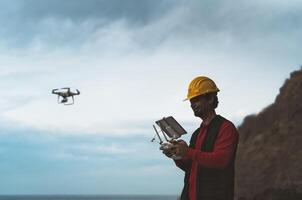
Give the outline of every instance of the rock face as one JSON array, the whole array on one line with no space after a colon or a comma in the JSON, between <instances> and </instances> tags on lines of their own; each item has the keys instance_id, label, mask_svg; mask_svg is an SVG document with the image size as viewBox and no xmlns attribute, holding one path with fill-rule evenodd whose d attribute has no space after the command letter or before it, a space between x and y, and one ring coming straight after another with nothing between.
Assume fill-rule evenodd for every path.
<instances>
[{"instance_id":1,"label":"rock face","mask_svg":"<svg viewBox=\"0 0 302 200\"><path fill-rule=\"evenodd\" d=\"M247 116L240 127L238 127L240 138L237 152L236 169L236 185L235 187L236 199L271 200L277 200L281 199L288 200L302 200L302 66L300 70L291 73L290 78L285 81L284 85L280 88L280 92L276 98L275 102L256 115Z\"/></svg>"}]
</instances>

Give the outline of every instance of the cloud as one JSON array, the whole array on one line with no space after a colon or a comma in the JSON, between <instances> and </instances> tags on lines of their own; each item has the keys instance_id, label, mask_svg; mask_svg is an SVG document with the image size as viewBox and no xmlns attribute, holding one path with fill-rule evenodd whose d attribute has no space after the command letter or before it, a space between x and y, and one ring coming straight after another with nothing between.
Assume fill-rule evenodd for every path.
<instances>
[{"instance_id":1,"label":"cloud","mask_svg":"<svg viewBox=\"0 0 302 200\"><path fill-rule=\"evenodd\" d=\"M120 140L113 138L94 135L61 136L39 132L32 132L32 130L14 130L10 129L5 132L2 128L0 136L0 155L2 159L0 169L3 173L1 177L3 181L0 184L0 193L5 194L46 194L68 194L136 194L176 194L174 187L180 187L181 183L180 173L171 165L171 161L165 158L158 149L158 145L149 142L146 137L131 137ZM164 182L158 182L158 177L164 176L174 183L166 187ZM119 187L124 184L127 179L127 187ZM157 184L150 184L150 181Z\"/></svg>"},{"instance_id":2,"label":"cloud","mask_svg":"<svg viewBox=\"0 0 302 200\"><path fill-rule=\"evenodd\" d=\"M24 13L23 15L29 16L34 19L44 18L48 16L54 16L60 18L69 18L76 21L85 19L90 18L104 18L113 21L117 19L124 18L130 21L140 21L145 22L149 19L158 16L164 10L169 8L168 6L173 5L173 2L160 0L156 4L150 0L141 0L143 1L130 0L126 3L121 0L104 1L106 0L89 0L84 2L80 0L76 0L72 2L64 2L57 0L45 2L43 3L37 0L31 0L29 1L24 1L24 4L22 4L22 10Z\"/></svg>"},{"instance_id":3,"label":"cloud","mask_svg":"<svg viewBox=\"0 0 302 200\"><path fill-rule=\"evenodd\" d=\"M207 41L217 38L224 44L234 41L249 43L259 37L265 39L286 34L294 34L297 40L301 31L301 2L291 1L284 3L280 2L240 1L235 3L231 1L169 1L162 0L155 3L150 0L137 1L131 0L126 3L120 0L108 1L101 1L93 0L85 1L62 2L57 0L53 1L42 2L35 0L28 1L2 2L2 7L6 8L0 17L4 25L1 33L4 42L8 44L5 48L27 46L32 44L56 47L80 47L91 40L95 41L95 35L106 32L111 27L122 22L126 26L125 30L132 31L131 39L143 46L156 46L170 40L198 41L202 44Z\"/></svg>"},{"instance_id":4,"label":"cloud","mask_svg":"<svg viewBox=\"0 0 302 200\"><path fill-rule=\"evenodd\" d=\"M65 136L54 135L51 133L35 131L28 129L8 129L4 132L3 127L0 133L1 143L0 153L3 158L3 166L15 165L18 163L21 165L33 165L37 166L46 164L50 162L70 162L70 163L83 161L87 162L104 163L103 167L110 166L110 164L125 161L125 165L143 165L150 162L144 160L146 154L152 155L154 160L159 156L158 145L150 142L151 137L143 136L139 136L123 138L117 138L113 136L87 135ZM36 159L41 161L41 163L26 163ZM20 156L27 157L29 160L20 159ZM104 161L108 162L107 165Z\"/></svg>"},{"instance_id":5,"label":"cloud","mask_svg":"<svg viewBox=\"0 0 302 200\"><path fill-rule=\"evenodd\" d=\"M28 1L21 1L1 2L1 7L6 8L0 16L0 20L4 25L0 32L0 34L8 46L24 47L40 40L44 42L51 40L54 45L73 45L76 43L82 43L89 34L92 34L95 30L112 23L123 20L132 26L140 26L161 16L173 6L173 1L159 1L155 3L149 0L138 1L130 0L126 2L119 0L108 1L100 0L90 0L86 1L76 0L72 2L63 2L58 0L42 2L34 0Z\"/></svg>"},{"instance_id":6,"label":"cloud","mask_svg":"<svg viewBox=\"0 0 302 200\"><path fill-rule=\"evenodd\" d=\"M2 16L11 16L15 11L19 11L14 18L8 18L4 30L17 32L14 27L23 31L22 27L8 25L11 19L16 25L23 18L26 26L24 30L30 37L21 39L28 45L23 46L11 45L8 49L2 47L0 80L1 98L1 122L10 126L15 125L60 133L87 133L112 134L122 136L128 135L149 134L149 126L156 120L167 115L173 115L184 124L193 119L188 102L183 103L188 83L194 76L202 74L210 76L216 81L221 89L219 109L231 119L239 120L237 114L238 110L246 110L256 112L273 101L286 75L297 67L300 59L299 54L300 29L299 18L294 22L298 26L292 25L292 19L300 13L290 10L293 4L286 4L285 8L277 4L272 6L259 2L238 2L238 7L228 1L187 1L163 1L155 5L149 1L143 1L137 4L143 9L130 12L134 7L134 0L123 7L116 1L89 1L85 3L78 1L72 4L53 1L45 3L34 1L27 3L21 1L15 7L6 2L7 10ZM75 105L71 107L57 105L55 96L50 94L51 89L67 86L80 89L82 95L75 97ZM246 98L234 106L233 102L234 91ZM250 75L254 76L257 81L255 88L250 85ZM249 103L254 94L258 94L258 102ZM8 34L5 41L15 40L16 36ZM143 22L137 23L135 19L141 17ZM280 29L287 24L291 29ZM234 83L236 79L240 84Z\"/></svg>"}]
</instances>

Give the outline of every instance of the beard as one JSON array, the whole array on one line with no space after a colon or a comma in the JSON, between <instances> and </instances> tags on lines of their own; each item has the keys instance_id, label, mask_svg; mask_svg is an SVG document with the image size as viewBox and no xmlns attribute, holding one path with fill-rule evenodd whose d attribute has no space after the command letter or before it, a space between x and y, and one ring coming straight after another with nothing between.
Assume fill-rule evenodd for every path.
<instances>
[{"instance_id":1,"label":"beard","mask_svg":"<svg viewBox=\"0 0 302 200\"><path fill-rule=\"evenodd\" d=\"M203 117L204 116L204 112L203 109L199 108L195 108L194 110L193 108L194 115L197 117Z\"/></svg>"}]
</instances>

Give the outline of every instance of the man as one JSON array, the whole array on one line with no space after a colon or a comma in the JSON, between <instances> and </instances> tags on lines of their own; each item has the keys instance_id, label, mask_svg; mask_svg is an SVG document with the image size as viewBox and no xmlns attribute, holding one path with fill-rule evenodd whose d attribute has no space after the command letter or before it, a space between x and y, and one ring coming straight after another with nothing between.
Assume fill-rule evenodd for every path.
<instances>
[{"instance_id":1,"label":"man","mask_svg":"<svg viewBox=\"0 0 302 200\"><path fill-rule=\"evenodd\" d=\"M233 123L222 117L216 114L215 110L218 105L217 93L219 90L213 80L204 76L199 76L190 83L186 100L190 100L191 106L195 116L201 118L202 122L199 128L192 134L189 146L184 140L173 141L174 148L163 150L164 154L169 157L173 154L182 158L179 160L174 160L177 166L185 171L184 186L181 196L181 200L233 200L234 196L234 166L236 151L238 140L238 133L236 128Z\"/></svg>"}]
</instances>

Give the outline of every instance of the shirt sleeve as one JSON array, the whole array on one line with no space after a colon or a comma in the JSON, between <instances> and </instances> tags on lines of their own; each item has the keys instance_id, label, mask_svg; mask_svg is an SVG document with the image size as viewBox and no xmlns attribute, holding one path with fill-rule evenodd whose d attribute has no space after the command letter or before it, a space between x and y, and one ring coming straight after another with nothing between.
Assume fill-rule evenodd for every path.
<instances>
[{"instance_id":1,"label":"shirt sleeve","mask_svg":"<svg viewBox=\"0 0 302 200\"><path fill-rule=\"evenodd\" d=\"M224 122L219 133L215 143L213 152L203 152L200 150L189 148L189 149L186 156L190 159L194 161L197 161L199 165L210 168L215 168L222 169L226 167L232 158L233 154L236 149L238 141L238 132L234 125L233 124L228 122Z\"/></svg>"},{"instance_id":2,"label":"shirt sleeve","mask_svg":"<svg viewBox=\"0 0 302 200\"><path fill-rule=\"evenodd\" d=\"M191 160L187 157L177 160L174 160L175 163L177 167L178 167L184 171L187 171L188 170L191 163Z\"/></svg>"}]
</instances>

